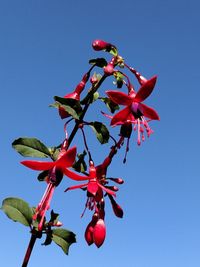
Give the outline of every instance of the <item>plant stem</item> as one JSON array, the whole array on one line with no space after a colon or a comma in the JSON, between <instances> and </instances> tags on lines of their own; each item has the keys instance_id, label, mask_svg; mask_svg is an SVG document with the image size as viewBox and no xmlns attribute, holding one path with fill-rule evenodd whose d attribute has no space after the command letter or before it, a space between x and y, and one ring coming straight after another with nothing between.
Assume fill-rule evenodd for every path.
<instances>
[{"instance_id":1,"label":"plant stem","mask_svg":"<svg viewBox=\"0 0 200 267\"><path fill-rule=\"evenodd\" d=\"M93 97L93 95L98 89L107 77L107 75L103 75L102 77L97 84L98 85L94 85L91 89L87 96L86 95L87 100L87 104L85 104L85 106L79 120L77 120L75 125L68 139L68 146L70 145L79 127L79 124L82 122L85 115L91 103L90 100L91 102L91 97Z\"/></svg>"},{"instance_id":2,"label":"plant stem","mask_svg":"<svg viewBox=\"0 0 200 267\"><path fill-rule=\"evenodd\" d=\"M26 267L28 264L33 248L37 238L37 235L32 233L31 236L31 238L26 252L22 266L22 267Z\"/></svg>"}]
</instances>

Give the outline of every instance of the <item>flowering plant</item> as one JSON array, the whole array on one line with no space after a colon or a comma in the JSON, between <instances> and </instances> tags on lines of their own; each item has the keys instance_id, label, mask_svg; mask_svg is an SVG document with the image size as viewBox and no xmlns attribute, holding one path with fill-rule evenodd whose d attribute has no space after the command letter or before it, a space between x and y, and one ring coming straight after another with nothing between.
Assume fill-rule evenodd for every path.
<instances>
[{"instance_id":1,"label":"flowering plant","mask_svg":"<svg viewBox=\"0 0 200 267\"><path fill-rule=\"evenodd\" d=\"M50 208L51 200L56 189L62 181L64 177L79 183L70 185L65 191L66 192L76 189L82 189L86 197L85 209L82 215L83 216L86 209L92 211L92 217L85 231L85 239L88 245L95 244L98 248L104 243L106 236L105 211L105 205L106 199L109 199L114 213L118 218L123 218L123 210L116 201L116 193L119 189L116 185L121 185L124 181L121 177L114 178L107 175L109 169L113 158L123 146L126 138L127 142L125 151L124 162L125 164L129 147L129 142L133 131L137 131L137 144L140 145L145 139L145 131L148 138L153 132L149 125L152 120L159 120L159 116L155 110L143 103L150 95L155 87L157 76L147 79L133 68L129 66L119 54L116 46L102 40L95 40L92 45L93 49L97 51L107 52L111 55L111 59L99 58L91 59L89 62L91 66L73 91L62 97L54 96L55 103L50 106L57 108L59 117L63 120L66 120L64 124L64 139L61 145L52 147L48 147L39 140L35 138L18 138L12 144L14 149L24 157L28 157L49 158L51 161L27 160L20 161L22 165L36 171L40 171L38 178L39 181L43 181L47 184L45 192L35 209L30 207L28 203L21 199L17 198L7 198L3 200L2 209L10 219L21 223L30 228L31 238L24 259L22 266L27 266L36 240L46 234L44 245L49 245L54 241L67 255L70 245L76 242L75 234L68 230L61 228L62 224L58 219L58 214L51 210L50 219L47 219L47 212ZM100 121L87 121L86 115L90 107L96 100L104 103L113 115L102 112L102 119L105 117L111 119L111 121L107 120L111 127L120 126L118 139L111 135L109 127ZM109 142L113 142L105 158L98 164L95 163L94 156L94 152L89 149L85 128L90 125L101 145ZM106 90L105 93L99 90L108 77L112 77L117 90ZM84 149L83 153L78 153L79 149L76 144L72 144L77 133L81 135L83 141ZM131 81L134 76L139 84L137 91ZM100 73L94 72L94 68L100 70ZM69 124L71 130L69 135L68 128ZM121 109L121 105L126 107Z\"/></svg>"}]
</instances>

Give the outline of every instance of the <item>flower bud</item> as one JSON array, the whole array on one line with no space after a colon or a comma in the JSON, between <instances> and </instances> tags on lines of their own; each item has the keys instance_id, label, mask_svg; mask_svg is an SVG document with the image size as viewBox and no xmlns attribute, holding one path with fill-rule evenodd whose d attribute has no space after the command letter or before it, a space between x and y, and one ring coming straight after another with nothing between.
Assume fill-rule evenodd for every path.
<instances>
[{"instance_id":1,"label":"flower bud","mask_svg":"<svg viewBox=\"0 0 200 267\"><path fill-rule=\"evenodd\" d=\"M95 40L92 44L93 49L97 51L105 50L109 50L112 46L111 44L106 42L102 40Z\"/></svg>"},{"instance_id":2,"label":"flower bud","mask_svg":"<svg viewBox=\"0 0 200 267\"><path fill-rule=\"evenodd\" d=\"M93 229L93 240L95 244L98 248L102 245L105 239L106 235L106 229L104 221L101 219L99 219Z\"/></svg>"}]
</instances>

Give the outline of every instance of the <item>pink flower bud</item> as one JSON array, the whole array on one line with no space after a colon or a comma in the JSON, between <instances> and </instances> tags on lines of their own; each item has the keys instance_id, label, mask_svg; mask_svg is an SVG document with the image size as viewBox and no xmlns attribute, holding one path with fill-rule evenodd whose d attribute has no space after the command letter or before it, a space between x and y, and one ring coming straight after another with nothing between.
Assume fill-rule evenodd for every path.
<instances>
[{"instance_id":1,"label":"pink flower bud","mask_svg":"<svg viewBox=\"0 0 200 267\"><path fill-rule=\"evenodd\" d=\"M114 67L112 63L110 63L105 67L104 68L104 73L109 76L113 74L114 72Z\"/></svg>"},{"instance_id":2,"label":"pink flower bud","mask_svg":"<svg viewBox=\"0 0 200 267\"><path fill-rule=\"evenodd\" d=\"M106 42L102 40L95 40L92 44L93 49L97 51L105 50L110 49L112 45L111 44Z\"/></svg>"},{"instance_id":3,"label":"pink flower bud","mask_svg":"<svg viewBox=\"0 0 200 267\"><path fill-rule=\"evenodd\" d=\"M124 180L120 178L109 178L109 180L111 180L118 184L123 184L124 182Z\"/></svg>"},{"instance_id":4,"label":"pink flower bud","mask_svg":"<svg viewBox=\"0 0 200 267\"><path fill-rule=\"evenodd\" d=\"M99 219L94 227L93 232L93 240L95 244L98 248L102 245L105 239L106 235L106 229L104 221L101 219Z\"/></svg>"}]
</instances>

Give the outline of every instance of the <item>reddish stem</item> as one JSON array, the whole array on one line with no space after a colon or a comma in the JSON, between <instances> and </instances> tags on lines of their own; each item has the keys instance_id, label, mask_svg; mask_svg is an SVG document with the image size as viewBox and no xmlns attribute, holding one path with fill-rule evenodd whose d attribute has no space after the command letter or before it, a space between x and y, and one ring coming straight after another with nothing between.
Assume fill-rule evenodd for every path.
<instances>
[{"instance_id":1,"label":"reddish stem","mask_svg":"<svg viewBox=\"0 0 200 267\"><path fill-rule=\"evenodd\" d=\"M33 248L37 238L37 235L32 233L30 241L26 252L22 266L22 267L26 267L28 264L32 251Z\"/></svg>"}]
</instances>

